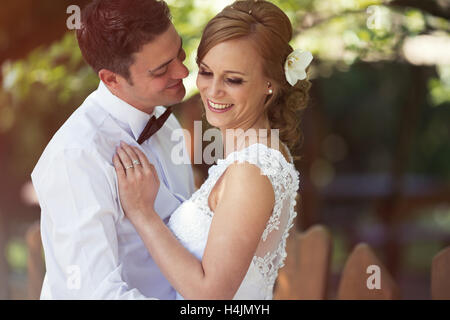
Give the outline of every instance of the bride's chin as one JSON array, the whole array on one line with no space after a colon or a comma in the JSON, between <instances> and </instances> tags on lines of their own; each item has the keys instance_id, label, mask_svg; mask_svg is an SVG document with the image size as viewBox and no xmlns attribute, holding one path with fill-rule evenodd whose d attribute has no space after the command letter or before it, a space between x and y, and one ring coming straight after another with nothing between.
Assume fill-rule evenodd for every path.
<instances>
[{"instance_id":1,"label":"bride's chin","mask_svg":"<svg viewBox=\"0 0 450 320\"><path fill-rule=\"evenodd\" d=\"M224 126L224 125L223 121L218 120L213 117L206 115L206 119L209 125L215 128L217 128L219 129Z\"/></svg>"}]
</instances>

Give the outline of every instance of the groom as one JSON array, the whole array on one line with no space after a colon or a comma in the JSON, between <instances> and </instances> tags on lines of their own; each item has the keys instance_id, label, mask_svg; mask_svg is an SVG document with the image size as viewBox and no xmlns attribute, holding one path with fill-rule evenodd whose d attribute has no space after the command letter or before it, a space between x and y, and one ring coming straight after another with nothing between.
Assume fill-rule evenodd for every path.
<instances>
[{"instance_id":1,"label":"groom","mask_svg":"<svg viewBox=\"0 0 450 320\"><path fill-rule=\"evenodd\" d=\"M172 213L194 190L193 174L190 165L175 165L170 159L172 147L179 143L170 139L172 131L181 127L172 114L159 130L141 144L137 142L152 115L158 118L165 112L165 107L180 102L186 93L182 80L189 74L183 63L185 56L181 39L171 22L169 9L163 1L149 0L94 0L82 11L82 27L77 32L78 43L84 58L101 79L98 89L91 94L58 131L47 146L31 175L41 208L41 231L46 263L46 273L40 299L175 299L175 291L161 273L131 223L125 217L120 204L116 177L112 159L117 147L121 141L140 147L157 170L161 184L155 205L157 211L166 222Z\"/></svg>"}]
</instances>

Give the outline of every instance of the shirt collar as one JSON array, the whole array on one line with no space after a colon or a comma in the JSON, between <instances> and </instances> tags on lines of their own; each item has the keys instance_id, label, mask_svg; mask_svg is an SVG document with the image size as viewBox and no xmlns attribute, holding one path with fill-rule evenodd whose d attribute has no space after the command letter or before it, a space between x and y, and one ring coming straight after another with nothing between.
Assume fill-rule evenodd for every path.
<instances>
[{"instance_id":1,"label":"shirt collar","mask_svg":"<svg viewBox=\"0 0 450 320\"><path fill-rule=\"evenodd\" d=\"M134 136L135 140L137 140L145 127L151 116L143 111L137 109L113 94L110 91L104 83L101 80L96 92L95 97L98 103L110 114L115 118L123 122L129 126Z\"/></svg>"}]
</instances>

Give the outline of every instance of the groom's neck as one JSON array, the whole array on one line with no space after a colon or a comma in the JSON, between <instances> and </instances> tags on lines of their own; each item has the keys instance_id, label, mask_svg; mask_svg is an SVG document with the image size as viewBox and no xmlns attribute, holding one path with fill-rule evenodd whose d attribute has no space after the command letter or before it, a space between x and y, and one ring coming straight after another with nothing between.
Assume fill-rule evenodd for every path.
<instances>
[{"instance_id":1,"label":"groom's neck","mask_svg":"<svg viewBox=\"0 0 450 320\"><path fill-rule=\"evenodd\" d=\"M150 115L153 113L155 106L151 106L145 105L132 97L122 92L117 92L119 91L109 88L108 88L113 95L114 95L121 100L125 102L131 106L137 109Z\"/></svg>"}]
</instances>

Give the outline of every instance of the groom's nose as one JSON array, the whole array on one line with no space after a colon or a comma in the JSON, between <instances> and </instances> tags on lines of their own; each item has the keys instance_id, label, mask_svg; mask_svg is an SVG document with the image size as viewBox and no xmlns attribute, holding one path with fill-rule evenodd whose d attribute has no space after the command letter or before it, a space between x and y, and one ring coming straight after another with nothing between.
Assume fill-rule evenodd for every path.
<instances>
[{"instance_id":1,"label":"groom's nose","mask_svg":"<svg viewBox=\"0 0 450 320\"><path fill-rule=\"evenodd\" d=\"M183 62L177 59L177 60L174 61L174 65L172 71L172 78L175 79L181 79L186 78L189 74L189 72L187 68L183 63Z\"/></svg>"}]
</instances>

